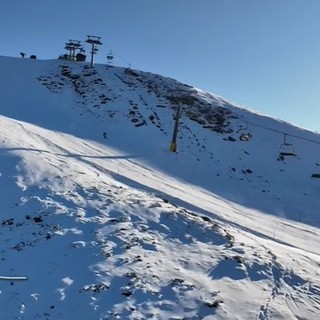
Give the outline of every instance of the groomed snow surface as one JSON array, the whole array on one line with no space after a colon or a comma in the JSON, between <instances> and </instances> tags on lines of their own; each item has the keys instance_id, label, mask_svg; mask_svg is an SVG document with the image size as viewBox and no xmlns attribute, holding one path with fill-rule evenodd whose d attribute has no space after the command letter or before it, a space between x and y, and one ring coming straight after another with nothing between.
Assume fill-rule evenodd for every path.
<instances>
[{"instance_id":1,"label":"groomed snow surface","mask_svg":"<svg viewBox=\"0 0 320 320\"><path fill-rule=\"evenodd\" d=\"M111 319L201 319L318 320L320 313L320 289L319 204L320 182L319 135L237 106L222 98L162 76L124 68L102 65L90 68L89 64L57 60L45 61L0 57L0 158L1 222L0 299L1 319L84 319L102 320ZM181 109L176 154L169 150L178 105ZM289 156L279 154L285 148L295 155ZM9 277L27 277L27 279L13 279Z\"/></svg>"}]
</instances>

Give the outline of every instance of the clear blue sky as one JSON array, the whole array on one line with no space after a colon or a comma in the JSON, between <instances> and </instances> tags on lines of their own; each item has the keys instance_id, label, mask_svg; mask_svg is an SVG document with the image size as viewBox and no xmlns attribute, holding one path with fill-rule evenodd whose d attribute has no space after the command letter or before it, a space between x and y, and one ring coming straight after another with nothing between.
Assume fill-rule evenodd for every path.
<instances>
[{"instance_id":1,"label":"clear blue sky","mask_svg":"<svg viewBox=\"0 0 320 320\"><path fill-rule=\"evenodd\" d=\"M184 82L219 95L249 108L312 130L320 131L320 0L89 0L0 0L0 30L1 40L0 55L11 56L19 56L20 51L35 54L41 59L52 59L64 52L64 43L70 39L85 40L88 34L101 36L103 42L95 62L106 63L106 53L111 49L115 57L115 64L126 66L130 63L132 67L172 77Z\"/></svg>"}]
</instances>

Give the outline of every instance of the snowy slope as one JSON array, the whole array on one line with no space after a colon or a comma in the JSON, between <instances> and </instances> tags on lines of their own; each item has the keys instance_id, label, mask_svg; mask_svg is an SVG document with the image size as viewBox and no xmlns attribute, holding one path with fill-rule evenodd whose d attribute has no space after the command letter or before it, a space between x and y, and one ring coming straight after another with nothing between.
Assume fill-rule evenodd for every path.
<instances>
[{"instance_id":1,"label":"snowy slope","mask_svg":"<svg viewBox=\"0 0 320 320\"><path fill-rule=\"evenodd\" d=\"M39 61L0 57L0 136L1 236L2 242L0 276L27 276L28 280L0 282L0 305L4 319L318 319L320 304L319 268L320 264L319 234L320 218L318 209L320 180L310 176L319 173L320 160L315 157L320 143L320 135L241 108L224 99L168 78L135 70L99 65L92 69L86 64L62 61ZM168 152L178 103L182 109L176 153ZM286 135L287 142L294 147L295 157L279 157L279 149ZM242 134L251 134L249 141L241 141Z\"/></svg>"}]
</instances>

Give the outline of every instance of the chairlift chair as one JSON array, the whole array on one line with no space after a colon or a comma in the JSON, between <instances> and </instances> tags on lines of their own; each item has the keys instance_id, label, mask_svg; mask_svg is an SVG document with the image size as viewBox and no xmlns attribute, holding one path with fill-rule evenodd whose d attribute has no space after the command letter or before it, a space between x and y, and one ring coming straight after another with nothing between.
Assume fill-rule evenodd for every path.
<instances>
[{"instance_id":1,"label":"chairlift chair","mask_svg":"<svg viewBox=\"0 0 320 320\"><path fill-rule=\"evenodd\" d=\"M108 63L112 63L113 57L111 49L108 55L107 54L107 59Z\"/></svg>"},{"instance_id":2,"label":"chairlift chair","mask_svg":"<svg viewBox=\"0 0 320 320\"><path fill-rule=\"evenodd\" d=\"M286 139L287 135L285 133L284 137L284 141L280 146L280 148L279 153L281 157L296 156L294 149L294 146L286 141Z\"/></svg>"},{"instance_id":3,"label":"chairlift chair","mask_svg":"<svg viewBox=\"0 0 320 320\"><path fill-rule=\"evenodd\" d=\"M249 124L245 123L245 127L244 127L239 130L240 135L239 137L240 141L248 141L252 138L252 134L248 127L248 125Z\"/></svg>"}]
</instances>

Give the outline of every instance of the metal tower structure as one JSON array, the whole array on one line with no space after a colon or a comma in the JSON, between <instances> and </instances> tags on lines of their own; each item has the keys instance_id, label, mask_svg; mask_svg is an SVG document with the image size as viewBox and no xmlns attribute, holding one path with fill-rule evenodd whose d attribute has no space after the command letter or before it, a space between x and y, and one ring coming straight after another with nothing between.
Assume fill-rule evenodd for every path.
<instances>
[{"instance_id":1,"label":"metal tower structure","mask_svg":"<svg viewBox=\"0 0 320 320\"><path fill-rule=\"evenodd\" d=\"M73 61L77 60L76 59L76 50L81 50L81 46L80 41L76 40L68 40L70 41L65 44L65 49L69 51L69 59Z\"/></svg>"},{"instance_id":2,"label":"metal tower structure","mask_svg":"<svg viewBox=\"0 0 320 320\"><path fill-rule=\"evenodd\" d=\"M85 41L90 44L91 44L91 67L93 67L93 64L94 56L98 51L97 45L102 45L102 42L100 41L101 37L94 36L88 35L88 39Z\"/></svg>"},{"instance_id":3,"label":"metal tower structure","mask_svg":"<svg viewBox=\"0 0 320 320\"><path fill-rule=\"evenodd\" d=\"M176 152L177 150L177 138L179 123L181 111L181 106L178 100L178 98L176 102L177 104L177 108L175 118L175 122L173 132L172 140L170 146L170 151L172 152ZM174 98L177 96L176 93L178 91L174 90L173 92L173 96Z\"/></svg>"}]
</instances>

